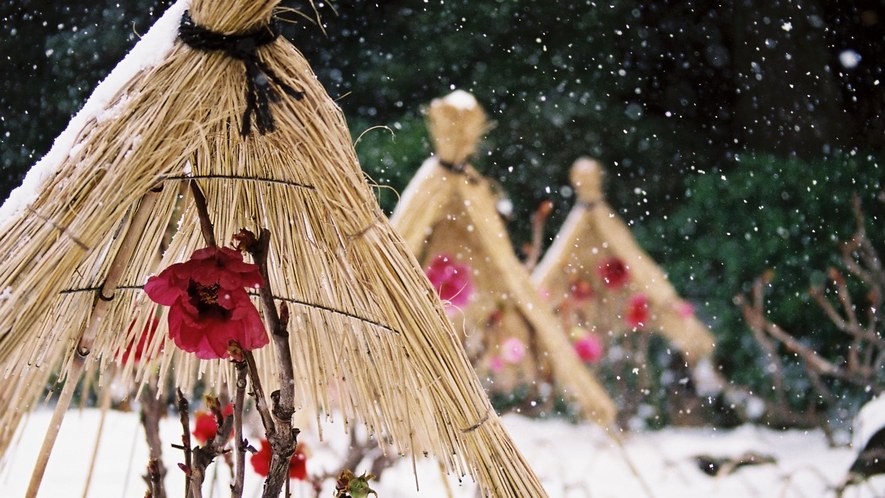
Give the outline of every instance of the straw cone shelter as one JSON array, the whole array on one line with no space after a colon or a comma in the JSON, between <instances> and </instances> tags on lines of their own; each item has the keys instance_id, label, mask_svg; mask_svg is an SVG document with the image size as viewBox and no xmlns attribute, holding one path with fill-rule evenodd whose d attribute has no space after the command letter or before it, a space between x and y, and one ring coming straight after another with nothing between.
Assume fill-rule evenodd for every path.
<instances>
[{"instance_id":1,"label":"straw cone shelter","mask_svg":"<svg viewBox=\"0 0 885 498\"><path fill-rule=\"evenodd\" d=\"M557 304L570 297L575 282L598 280L597 269L606 259L617 258L624 263L629 272L629 292L643 294L647 297L649 314L647 329L665 337L682 352L685 359L691 366L709 360L714 348L715 340L708 328L695 317L690 304L681 299L663 272L652 259L636 242L627 226L605 201L603 190L603 170L597 161L585 157L575 162L571 171L571 178L578 200L552 244L534 270L531 277L534 285L549 297L559 313L567 312L565 307ZM593 315L585 322L576 325L589 329L594 329ZM707 376L703 381L712 380Z\"/></svg>"},{"instance_id":2,"label":"straw cone shelter","mask_svg":"<svg viewBox=\"0 0 885 498\"><path fill-rule=\"evenodd\" d=\"M199 378L214 386L232 379L232 367L224 361L201 361L162 342L167 341L166 308L155 308L141 289L147 278L205 246L190 193L180 199L182 181L196 181L205 195L220 246L244 226L257 233L263 227L271 231L269 283L278 303L288 303L297 395L308 405L363 422L382 439L392 438L396 451L437 456L450 472L474 475L487 497L545 497L541 485L501 425L431 285L406 244L384 217L358 164L344 118L295 47L280 36L255 50L266 82L278 90L278 99L256 105L272 112L273 126L262 125L248 110L256 97L248 83L243 61L218 50L197 50L179 40L178 29L186 7L193 22L219 34L260 33L269 24L276 1L232 0L177 2L101 86L44 158L0 210L0 365L7 379L0 397L0 427L14 426L21 414L10 408L33 401L49 370L68 378L60 398L64 400L86 367L100 370L119 361L118 350L142 332L155 312L161 327L147 348L155 363L122 369L122 375L141 381L151 378L154 367L186 388ZM271 348L255 351L257 362L272 370ZM276 388L273 370L263 377L268 392ZM281 91L283 84L303 94L299 99ZM166 236L169 226L178 228L171 240Z\"/></svg>"},{"instance_id":3,"label":"straw cone shelter","mask_svg":"<svg viewBox=\"0 0 885 498\"><path fill-rule=\"evenodd\" d=\"M427 123L437 154L426 160L407 187L391 218L393 224L426 268L436 256L445 255L468 267L472 276L473 294L465 308L451 315L473 363L491 392L507 393L517 385L547 383L556 385L579 406L585 416L607 426L613 421L615 413L613 402L575 353L568 338L555 317L538 295L529 279L529 273L515 255L503 222L495 207L498 198L491 183L480 175L467 161L489 125L483 110L469 92L457 91L444 98L434 100L427 109ZM528 354L520 361L501 361L509 354L502 349L509 339L516 339L526 346Z\"/></svg>"}]
</instances>

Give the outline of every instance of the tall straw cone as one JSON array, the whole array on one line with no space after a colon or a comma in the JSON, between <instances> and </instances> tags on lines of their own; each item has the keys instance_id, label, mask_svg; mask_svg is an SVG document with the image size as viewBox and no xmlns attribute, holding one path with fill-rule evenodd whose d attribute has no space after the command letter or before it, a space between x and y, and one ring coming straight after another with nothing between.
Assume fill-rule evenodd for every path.
<instances>
[{"instance_id":1,"label":"tall straw cone","mask_svg":"<svg viewBox=\"0 0 885 498\"><path fill-rule=\"evenodd\" d=\"M466 161L475 150L477 141L489 127L484 113L471 94L456 92L443 98L434 100L426 109L428 128L434 143L440 146L435 157L426 160L407 187L391 218L393 224L425 267L438 255L446 255L469 266L473 279L473 297L465 309L455 312L452 318L470 357L481 378L490 380L485 387L492 392L508 393L518 385L555 384L579 407L584 416L608 427L615 417L614 404L601 386L577 357L566 334L555 317L533 288L527 271L514 253L505 227L496 209L497 196L491 184ZM524 360L500 369L502 342L515 337L529 348Z\"/></svg>"},{"instance_id":2,"label":"tall straw cone","mask_svg":"<svg viewBox=\"0 0 885 498\"><path fill-rule=\"evenodd\" d=\"M715 342L711 333L690 311L690 305L681 299L663 272L646 252L639 247L627 226L606 202L603 192L603 169L597 161L582 157L573 164L570 174L578 202L570 213L556 238L532 274L532 282L547 293L559 296L567 295L572 279L593 279L598 265L608 258L617 257L629 268L632 292L641 292L648 297L650 317L648 329L669 339L692 365L711 355Z\"/></svg>"},{"instance_id":3,"label":"tall straw cone","mask_svg":"<svg viewBox=\"0 0 885 498\"><path fill-rule=\"evenodd\" d=\"M164 58L134 73L96 117L87 120L53 172L40 181L32 200L6 224L0 246L0 289L9 289L0 303L0 364L7 375L28 379L44 369L61 368L62 375L77 361L117 363L121 347L141 334L155 309L141 289L148 276L186 259L204 245L194 204L187 195L179 202L181 178L194 178L204 193L220 245L242 228L271 230L269 284L279 303L288 303L297 395L323 412L361 420L383 440L391 437L398 451L437 456L450 472L475 475L485 496L516 497L545 496L544 490L496 416L433 290L411 252L383 215L360 169L343 116L298 51L282 37L258 50L260 58L287 84L305 94L301 101L288 97L270 105L277 131L243 137L239 132L246 106L243 63L221 53L197 51L176 40ZM156 309L161 325L148 349L156 358L153 363L123 370L123 374L142 381L154 367L186 388L201 377L211 384L232 380L231 367L223 361L199 361L169 345L158 352L167 335L166 308ZM222 32L240 33L267 23L276 1L194 0L189 7L194 23ZM148 205L150 216L138 226L134 251L127 261L106 313L94 317L100 303L96 291L105 283L126 236L143 210ZM255 352L270 392L277 380L269 347ZM179 2L159 22L171 22L164 36L173 38L185 3ZM179 228L160 257L169 224ZM95 337L82 346L87 332Z\"/></svg>"}]
</instances>

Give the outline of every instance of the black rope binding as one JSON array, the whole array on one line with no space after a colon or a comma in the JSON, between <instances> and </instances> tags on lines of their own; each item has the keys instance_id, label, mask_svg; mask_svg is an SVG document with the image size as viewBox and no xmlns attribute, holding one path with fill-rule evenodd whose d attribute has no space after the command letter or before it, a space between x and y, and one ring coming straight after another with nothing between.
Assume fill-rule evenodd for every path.
<instances>
[{"instance_id":1,"label":"black rope binding","mask_svg":"<svg viewBox=\"0 0 885 498\"><path fill-rule=\"evenodd\" d=\"M258 130L261 135L276 130L269 104L281 101L280 93L269 83L274 83L288 95L300 101L305 93L296 90L282 81L257 55L257 49L274 41L279 35L279 29L275 22L251 32L237 35L228 35L215 32L194 23L188 11L184 11L178 30L180 40L196 50L210 51L221 50L234 59L243 60L246 70L247 90L246 94L247 106L243 116L241 133L244 137L250 133L252 115L254 114Z\"/></svg>"}]
</instances>

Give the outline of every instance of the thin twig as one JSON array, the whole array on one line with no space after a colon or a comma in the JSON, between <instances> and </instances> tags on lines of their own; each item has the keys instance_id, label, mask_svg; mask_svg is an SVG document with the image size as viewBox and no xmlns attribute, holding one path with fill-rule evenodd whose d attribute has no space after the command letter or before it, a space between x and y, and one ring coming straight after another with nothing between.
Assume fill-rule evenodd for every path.
<instances>
[{"instance_id":1,"label":"thin twig","mask_svg":"<svg viewBox=\"0 0 885 498\"><path fill-rule=\"evenodd\" d=\"M218 420L223 417L214 437L210 439L202 446L196 446L192 451L192 464L190 470L190 498L202 498L202 486L206 477L206 470L216 457L222 455L225 451L225 447L232 434L234 421L232 415L223 416L220 406L216 397L211 404L214 417Z\"/></svg>"},{"instance_id":2,"label":"thin twig","mask_svg":"<svg viewBox=\"0 0 885 498\"><path fill-rule=\"evenodd\" d=\"M524 265L528 271L532 271L538 263L543 247L543 240L544 228L546 221L553 209L553 202L546 200L541 203L539 207L532 216L532 221L531 225L532 231L532 241Z\"/></svg>"},{"instance_id":3,"label":"thin twig","mask_svg":"<svg viewBox=\"0 0 885 498\"><path fill-rule=\"evenodd\" d=\"M204 194L195 180L191 180L189 183L197 210L199 220L202 234L207 246L212 247L217 247L213 225L210 218L206 201Z\"/></svg>"},{"instance_id":4,"label":"thin twig","mask_svg":"<svg viewBox=\"0 0 885 498\"><path fill-rule=\"evenodd\" d=\"M235 458L235 472L234 481L231 487L231 498L241 498L244 490L245 462L246 447L248 443L243 436L243 414L245 399L246 380L247 371L245 361L235 362L236 373L237 371L235 399L233 408L235 447L236 451Z\"/></svg>"},{"instance_id":5,"label":"thin twig","mask_svg":"<svg viewBox=\"0 0 885 498\"><path fill-rule=\"evenodd\" d=\"M190 433L189 414L189 404L179 387L177 390L177 405L179 414L179 418L182 428L182 446L172 446L181 449L184 453L184 459L186 461L178 466L185 472L185 490L184 497L188 498L190 495L192 468L192 453Z\"/></svg>"},{"instance_id":6,"label":"thin twig","mask_svg":"<svg viewBox=\"0 0 885 498\"><path fill-rule=\"evenodd\" d=\"M148 467L148 472L144 479L150 486L153 498L166 498L164 482L167 471L162 460L162 443L159 433L159 426L160 420L166 413L166 403L164 398L158 398L156 383L150 382L145 385L141 398L142 404L141 419L145 432L146 441L149 449L149 457L151 462ZM153 379L158 383L158 376L154 375Z\"/></svg>"}]
</instances>

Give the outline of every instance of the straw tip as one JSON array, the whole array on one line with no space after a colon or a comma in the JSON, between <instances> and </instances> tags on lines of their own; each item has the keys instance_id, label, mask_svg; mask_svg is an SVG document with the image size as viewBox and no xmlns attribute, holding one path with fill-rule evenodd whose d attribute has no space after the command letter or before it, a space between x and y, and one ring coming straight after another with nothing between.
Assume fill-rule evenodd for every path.
<instances>
[{"instance_id":1,"label":"straw tip","mask_svg":"<svg viewBox=\"0 0 885 498\"><path fill-rule=\"evenodd\" d=\"M463 90L456 90L442 98L442 103L461 110L473 110L479 106L478 102L472 94Z\"/></svg>"},{"instance_id":2,"label":"straw tip","mask_svg":"<svg viewBox=\"0 0 885 498\"><path fill-rule=\"evenodd\" d=\"M570 178L572 184L580 199L587 201L598 200L602 195L602 185L603 169L601 165L597 160L587 157L582 157L575 161L571 169Z\"/></svg>"}]
</instances>

